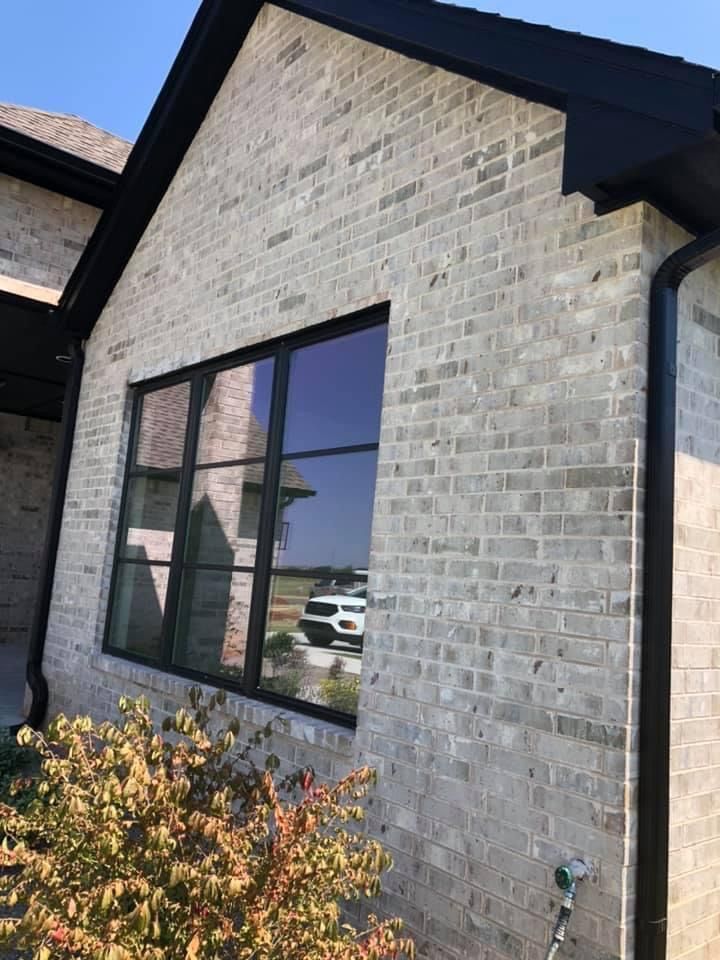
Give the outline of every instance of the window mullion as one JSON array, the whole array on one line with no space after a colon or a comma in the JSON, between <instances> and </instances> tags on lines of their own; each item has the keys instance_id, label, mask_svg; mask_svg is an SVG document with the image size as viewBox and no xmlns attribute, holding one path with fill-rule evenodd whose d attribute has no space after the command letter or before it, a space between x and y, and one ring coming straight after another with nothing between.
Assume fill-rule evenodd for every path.
<instances>
[{"instance_id":1,"label":"window mullion","mask_svg":"<svg viewBox=\"0 0 720 960\"><path fill-rule=\"evenodd\" d=\"M260 516L251 607L248 629L248 638L244 676L247 691L251 693L257 688L260 674L271 568L273 556L278 489L280 480L284 426L289 372L290 350L282 344L276 353L273 392Z\"/></svg>"},{"instance_id":2,"label":"window mullion","mask_svg":"<svg viewBox=\"0 0 720 960\"><path fill-rule=\"evenodd\" d=\"M191 504L193 480L193 471L198 441L200 420L202 409L203 379L202 374L195 374L191 381L191 394L185 440L183 463L180 476L180 485L168 584L162 630L161 645L161 663L163 667L171 666L178 603L181 588L188 519Z\"/></svg>"},{"instance_id":3,"label":"window mullion","mask_svg":"<svg viewBox=\"0 0 720 960\"><path fill-rule=\"evenodd\" d=\"M115 540L113 552L113 564L110 587L108 598L103 639L103 650L108 650L109 644L111 622L123 545L123 532L125 528L125 517L128 507L128 494L130 482L130 469L133 463L139 429L142 401L142 395L136 395L133 402L130 421L129 440L121 496L118 523L115 533Z\"/></svg>"}]
</instances>

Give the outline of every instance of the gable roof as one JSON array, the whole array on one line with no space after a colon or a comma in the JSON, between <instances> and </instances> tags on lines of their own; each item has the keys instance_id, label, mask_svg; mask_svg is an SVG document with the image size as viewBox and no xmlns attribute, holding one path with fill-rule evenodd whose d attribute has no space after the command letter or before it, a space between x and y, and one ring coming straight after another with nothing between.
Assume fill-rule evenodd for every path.
<instances>
[{"instance_id":1,"label":"gable roof","mask_svg":"<svg viewBox=\"0 0 720 960\"><path fill-rule=\"evenodd\" d=\"M720 227L720 144L717 109L720 104L720 83L714 70L666 55L429 0L276 0L277 6L378 45L567 113L563 192L581 191L594 200L598 213L644 199L695 233ZM117 203L104 214L64 292L60 305L70 331L84 337L88 336L190 145L262 5L258 0L204 0L132 153L118 187Z\"/></svg>"},{"instance_id":2,"label":"gable roof","mask_svg":"<svg viewBox=\"0 0 720 960\"><path fill-rule=\"evenodd\" d=\"M0 171L50 190L101 208L109 204L132 146L129 142L95 126L82 118L8 103L0 103Z\"/></svg>"},{"instance_id":3,"label":"gable roof","mask_svg":"<svg viewBox=\"0 0 720 960\"><path fill-rule=\"evenodd\" d=\"M0 102L0 125L19 132L44 143L117 173L121 173L132 147L132 143L102 129L75 115L58 113L12 104Z\"/></svg>"}]
</instances>

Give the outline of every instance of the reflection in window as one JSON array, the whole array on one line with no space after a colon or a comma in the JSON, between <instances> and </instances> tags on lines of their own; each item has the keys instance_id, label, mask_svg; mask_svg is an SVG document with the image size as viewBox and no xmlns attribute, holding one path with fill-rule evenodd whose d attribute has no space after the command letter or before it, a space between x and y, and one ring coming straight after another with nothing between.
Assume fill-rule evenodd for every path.
<instances>
[{"instance_id":1,"label":"reflection in window","mask_svg":"<svg viewBox=\"0 0 720 960\"><path fill-rule=\"evenodd\" d=\"M292 453L308 450L322 450L336 447L378 443L384 377L387 325L380 325L293 351L291 358L283 452Z\"/></svg>"},{"instance_id":2,"label":"reflection in window","mask_svg":"<svg viewBox=\"0 0 720 960\"><path fill-rule=\"evenodd\" d=\"M253 582L252 574L227 570L188 570L183 577L174 655L176 665L214 676L237 681L242 678L248 639L248 624Z\"/></svg>"},{"instance_id":3,"label":"reflection in window","mask_svg":"<svg viewBox=\"0 0 720 960\"><path fill-rule=\"evenodd\" d=\"M170 469L180 467L183 461L186 428L190 396L190 384L186 381L169 387L150 392L143 397L135 458L135 468Z\"/></svg>"},{"instance_id":4,"label":"reflection in window","mask_svg":"<svg viewBox=\"0 0 720 960\"><path fill-rule=\"evenodd\" d=\"M156 661L160 656L162 623L168 582L168 567L134 563L119 565L116 575L113 608L109 633L111 645L132 655Z\"/></svg>"},{"instance_id":5,"label":"reflection in window","mask_svg":"<svg viewBox=\"0 0 720 960\"><path fill-rule=\"evenodd\" d=\"M264 459L266 452L272 386L273 360L266 360L259 363L244 365L205 376L203 388L203 406L197 455L197 462L206 464L251 459Z\"/></svg>"},{"instance_id":6,"label":"reflection in window","mask_svg":"<svg viewBox=\"0 0 720 960\"><path fill-rule=\"evenodd\" d=\"M188 562L220 564L227 566L252 566L255 560L264 472L263 463L198 470L195 474L187 539L186 558Z\"/></svg>"},{"instance_id":7,"label":"reflection in window","mask_svg":"<svg viewBox=\"0 0 720 960\"><path fill-rule=\"evenodd\" d=\"M273 580L265 632L260 688L292 699L299 699L343 713L356 716L365 619L366 587L351 579L323 578L319 579L277 575Z\"/></svg>"},{"instance_id":8,"label":"reflection in window","mask_svg":"<svg viewBox=\"0 0 720 960\"><path fill-rule=\"evenodd\" d=\"M356 715L365 627L366 593L387 334L384 322L312 343L313 333L270 345L261 359L220 370L196 369L185 381L141 392L123 508L106 641L108 649L159 664L164 668L206 679L343 720Z\"/></svg>"},{"instance_id":9,"label":"reflection in window","mask_svg":"<svg viewBox=\"0 0 720 960\"><path fill-rule=\"evenodd\" d=\"M179 486L179 474L141 476L132 478L129 482L126 500L123 541L121 547L121 555L127 558L169 561L171 556L176 518Z\"/></svg>"},{"instance_id":10,"label":"reflection in window","mask_svg":"<svg viewBox=\"0 0 720 960\"><path fill-rule=\"evenodd\" d=\"M307 458L286 462L278 506L278 524L288 526L284 549L279 544L275 565L282 568L313 569L324 567L337 571L367 568L368 563L377 459L376 451Z\"/></svg>"}]
</instances>

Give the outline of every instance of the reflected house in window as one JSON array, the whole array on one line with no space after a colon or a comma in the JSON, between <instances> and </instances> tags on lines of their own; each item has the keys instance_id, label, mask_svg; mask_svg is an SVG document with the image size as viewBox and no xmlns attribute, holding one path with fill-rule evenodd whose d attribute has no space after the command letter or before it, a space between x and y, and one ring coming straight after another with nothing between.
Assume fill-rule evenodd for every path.
<instances>
[{"instance_id":1,"label":"reflected house in window","mask_svg":"<svg viewBox=\"0 0 720 960\"><path fill-rule=\"evenodd\" d=\"M176 656L183 662L202 665L207 672L242 671L246 653L257 536L262 502L267 434L253 409L257 365L244 365L206 377L191 504L189 513L180 614L178 618ZM150 394L145 401L135 460L160 474L137 479L147 490L128 507L127 543L139 561L171 557L179 493L179 474L174 473L184 456L187 403L181 402L186 383ZM159 632L168 584L166 567L134 567L133 616L142 625L156 624ZM316 494L292 463L282 464L277 536L287 538L289 526L282 515L297 499L312 497Z\"/></svg>"},{"instance_id":2,"label":"reflected house in window","mask_svg":"<svg viewBox=\"0 0 720 960\"><path fill-rule=\"evenodd\" d=\"M106 636L106 649L148 663L259 694L281 696L336 716L354 716L364 627L365 596L339 605L335 599L365 585L367 579L387 336L385 311L372 311L350 329L330 330L321 338L313 333L256 350L255 357L229 359L138 390ZM338 622L309 622L308 602L318 595L337 606ZM308 650L338 644L330 656Z\"/></svg>"}]
</instances>

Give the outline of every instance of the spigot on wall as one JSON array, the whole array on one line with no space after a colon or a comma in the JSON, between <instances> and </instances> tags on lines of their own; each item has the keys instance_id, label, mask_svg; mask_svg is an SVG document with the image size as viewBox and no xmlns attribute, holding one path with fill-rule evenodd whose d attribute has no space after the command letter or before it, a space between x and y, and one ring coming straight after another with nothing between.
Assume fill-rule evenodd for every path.
<instances>
[{"instance_id":1,"label":"spigot on wall","mask_svg":"<svg viewBox=\"0 0 720 960\"><path fill-rule=\"evenodd\" d=\"M588 875L589 871L586 863L580 859L573 859L569 863L559 866L555 872L555 881L557 886L564 891L569 889L577 880L582 880Z\"/></svg>"},{"instance_id":2,"label":"spigot on wall","mask_svg":"<svg viewBox=\"0 0 720 960\"><path fill-rule=\"evenodd\" d=\"M589 871L586 863L580 859L573 859L569 863L559 866L555 872L555 881L558 887L564 891L564 896L556 921L551 942L546 953L546 960L553 960L565 938L570 918L574 907L577 889L576 884L587 876Z\"/></svg>"}]
</instances>

